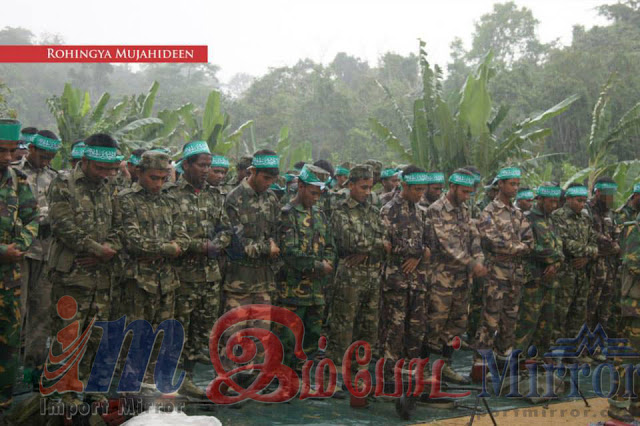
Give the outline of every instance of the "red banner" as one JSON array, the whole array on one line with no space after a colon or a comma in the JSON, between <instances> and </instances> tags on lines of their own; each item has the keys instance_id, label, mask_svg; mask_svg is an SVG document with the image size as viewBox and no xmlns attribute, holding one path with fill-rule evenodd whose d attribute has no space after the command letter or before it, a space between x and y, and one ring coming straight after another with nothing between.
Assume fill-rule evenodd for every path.
<instances>
[{"instance_id":1,"label":"red banner","mask_svg":"<svg viewBox=\"0 0 640 426\"><path fill-rule=\"evenodd\" d=\"M208 47L203 45L58 45L0 45L0 63L204 63L208 62Z\"/></svg>"}]
</instances>

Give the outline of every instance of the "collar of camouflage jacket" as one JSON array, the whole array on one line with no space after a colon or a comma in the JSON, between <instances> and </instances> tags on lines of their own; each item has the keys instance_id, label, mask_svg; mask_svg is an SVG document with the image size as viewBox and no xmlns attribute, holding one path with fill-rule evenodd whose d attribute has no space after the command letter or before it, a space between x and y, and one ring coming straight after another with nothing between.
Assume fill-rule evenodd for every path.
<instances>
[{"instance_id":1,"label":"collar of camouflage jacket","mask_svg":"<svg viewBox=\"0 0 640 426\"><path fill-rule=\"evenodd\" d=\"M514 204L511 201L508 205L503 202L502 201L497 195L492 202L496 204L496 207L500 208L498 209L509 210L514 210L515 208Z\"/></svg>"},{"instance_id":2,"label":"collar of camouflage jacket","mask_svg":"<svg viewBox=\"0 0 640 426\"><path fill-rule=\"evenodd\" d=\"M368 198L362 203L361 203L357 201L349 195L346 201L346 205L350 208L355 208L359 206L361 206L366 207L368 204Z\"/></svg>"}]
</instances>

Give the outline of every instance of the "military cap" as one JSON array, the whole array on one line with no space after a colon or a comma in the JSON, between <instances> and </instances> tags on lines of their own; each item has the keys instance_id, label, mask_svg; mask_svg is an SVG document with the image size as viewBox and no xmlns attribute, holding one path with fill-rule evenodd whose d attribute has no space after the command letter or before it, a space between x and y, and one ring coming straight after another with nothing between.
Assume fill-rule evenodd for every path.
<instances>
[{"instance_id":1,"label":"military cap","mask_svg":"<svg viewBox=\"0 0 640 426\"><path fill-rule=\"evenodd\" d=\"M170 157L166 153L159 151L147 151L142 154L139 166L144 169L164 170L168 170L170 167Z\"/></svg>"},{"instance_id":2,"label":"military cap","mask_svg":"<svg viewBox=\"0 0 640 426\"><path fill-rule=\"evenodd\" d=\"M381 173L383 167L383 163L380 161L372 159L370 159L365 161L365 165L369 165L371 168L372 172L375 176L379 176Z\"/></svg>"},{"instance_id":3,"label":"military cap","mask_svg":"<svg viewBox=\"0 0 640 426\"><path fill-rule=\"evenodd\" d=\"M369 165L361 164L353 167L350 171L350 180L371 179L373 178L373 173L371 168Z\"/></svg>"},{"instance_id":4,"label":"military cap","mask_svg":"<svg viewBox=\"0 0 640 426\"><path fill-rule=\"evenodd\" d=\"M245 155L245 156L240 157L240 158L237 163L237 168L242 169L246 169L251 166L252 161L253 157Z\"/></svg>"}]
</instances>

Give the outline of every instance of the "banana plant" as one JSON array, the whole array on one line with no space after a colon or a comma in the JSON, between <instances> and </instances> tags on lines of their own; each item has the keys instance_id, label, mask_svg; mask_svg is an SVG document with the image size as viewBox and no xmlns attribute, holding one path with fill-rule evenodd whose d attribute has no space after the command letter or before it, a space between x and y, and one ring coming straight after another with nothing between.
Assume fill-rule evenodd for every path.
<instances>
[{"instance_id":1,"label":"banana plant","mask_svg":"<svg viewBox=\"0 0 640 426\"><path fill-rule=\"evenodd\" d=\"M609 175L618 183L618 190L615 201L619 203L624 202L629 195L640 171L640 160L631 160L619 161L611 152L615 144L626 138L639 135L640 127L640 101L624 113L615 125L611 125L611 111L609 107L610 93L615 75L613 73L604 85L594 106L592 114L592 123L590 133L585 147L589 155L588 166L576 173L566 182L565 187L574 182L580 182L587 179L590 192L595 182L600 176Z\"/></svg>"},{"instance_id":2,"label":"banana plant","mask_svg":"<svg viewBox=\"0 0 640 426\"><path fill-rule=\"evenodd\" d=\"M540 127L544 122L563 113L579 98L573 95L544 112L524 120L498 135L498 131L509 111L508 106L501 106L494 112L488 85L495 72L491 65L493 55L490 51L468 77L460 91L456 108L452 109L444 98L442 91L442 71L437 65L432 68L427 59L425 44L421 39L419 46L419 62L423 85L422 96L414 101L412 121L400 116L407 128L408 145L375 118L368 119L373 133L385 142L388 147L398 155L400 161L413 163L430 170L440 170L448 173L467 164L474 164L486 176L493 175L502 165L532 162L540 158L541 142L551 133L550 129ZM391 93L383 87L386 95L392 99Z\"/></svg>"},{"instance_id":3,"label":"banana plant","mask_svg":"<svg viewBox=\"0 0 640 426\"><path fill-rule=\"evenodd\" d=\"M5 118L9 118L13 119L17 118L17 112L13 109L9 108L6 98L6 94L10 94L10 89L6 86L7 85L0 80L0 117Z\"/></svg>"},{"instance_id":4,"label":"banana plant","mask_svg":"<svg viewBox=\"0 0 640 426\"><path fill-rule=\"evenodd\" d=\"M147 93L137 96L125 97L122 101L110 108L106 107L112 97L106 92L102 94L96 103L92 107L89 93L72 87L69 83L65 84L62 96L53 96L47 100L47 105L57 124L58 134L62 141L62 155L57 156L59 164L61 158L66 158L71 144L77 140L82 139L94 133L103 132L111 134L120 144L124 152L128 151L130 147L142 146L153 137L153 131L163 127L164 123L162 119L155 117L151 117L153 105L159 84L155 81Z\"/></svg>"},{"instance_id":5,"label":"banana plant","mask_svg":"<svg viewBox=\"0 0 640 426\"><path fill-rule=\"evenodd\" d=\"M283 126L280 130L279 138L276 144L276 151L280 158L280 168L283 170L288 170L292 169L294 164L301 161L308 162L312 160L312 146L311 142L307 141L296 143L292 142L289 136L289 129L287 126Z\"/></svg>"}]
</instances>

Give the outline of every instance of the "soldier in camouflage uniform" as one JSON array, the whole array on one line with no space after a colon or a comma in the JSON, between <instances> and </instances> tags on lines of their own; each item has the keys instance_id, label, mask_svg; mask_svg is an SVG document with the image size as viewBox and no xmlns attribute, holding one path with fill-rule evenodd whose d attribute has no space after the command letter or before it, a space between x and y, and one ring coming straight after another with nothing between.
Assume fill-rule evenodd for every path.
<instances>
[{"instance_id":1,"label":"soldier in camouflage uniform","mask_svg":"<svg viewBox=\"0 0 640 426\"><path fill-rule=\"evenodd\" d=\"M333 188L332 187L334 193L345 187L347 183L349 177L350 163L344 163L337 166L335 170L335 177L336 183Z\"/></svg>"},{"instance_id":2,"label":"soldier in camouflage uniform","mask_svg":"<svg viewBox=\"0 0 640 426\"><path fill-rule=\"evenodd\" d=\"M640 352L640 214L635 219L622 224L622 238L625 242L621 255L621 313L621 336L628 340L625 346L630 346L636 354ZM640 401L637 396L630 398L625 392L626 368L620 378L620 386L617 394L614 398L609 400L609 409L608 414L615 419L628 423L634 422L635 418L640 417ZM638 380L634 376L633 380L633 391L636 395L640 395L640 386ZM624 364L638 364L638 357L621 359Z\"/></svg>"},{"instance_id":3,"label":"soldier in camouflage uniform","mask_svg":"<svg viewBox=\"0 0 640 426\"><path fill-rule=\"evenodd\" d=\"M452 341L454 337L463 335L467 327L467 313L469 288L472 277L484 277L489 272L485 266L478 230L470 215L467 203L476 182L472 173L464 169L458 169L449 177L449 192L434 203L427 209L427 222L429 226L429 238L432 251L432 261L427 322L429 326L426 343L429 352L442 355L446 362L442 372L444 378L457 383L470 383L467 379L454 371L451 367L453 350Z\"/></svg>"},{"instance_id":4,"label":"soldier in camouflage uniform","mask_svg":"<svg viewBox=\"0 0 640 426\"><path fill-rule=\"evenodd\" d=\"M199 141L186 144L183 149L183 163L184 175L175 183L167 183L163 189L175 201L186 224L187 233L191 239L189 246L176 262L176 266L181 285L176 290L175 317L185 328L185 341L182 356L182 366L187 373L180 391L189 394L204 398L204 392L192 383L192 372L196 362L209 363L209 357L203 352L208 346L208 340L210 332L219 315L221 304L221 275L218 259L231 241L231 228L227 214L223 207L224 196L219 189L208 184L207 179L210 175L211 155L206 142Z\"/></svg>"},{"instance_id":5,"label":"soldier in camouflage uniform","mask_svg":"<svg viewBox=\"0 0 640 426\"><path fill-rule=\"evenodd\" d=\"M28 147L37 133L38 133L38 129L34 127L26 127L21 130L20 135L20 139L18 143L18 146L14 154L13 159L12 165L16 165L21 162L24 157L28 155L29 151Z\"/></svg>"},{"instance_id":6,"label":"soldier in camouflage uniform","mask_svg":"<svg viewBox=\"0 0 640 426\"><path fill-rule=\"evenodd\" d=\"M477 202L477 206L480 212L484 211L487 205L491 203L498 193L498 179L492 178L487 184L484 188L485 194L483 198Z\"/></svg>"},{"instance_id":7,"label":"soldier in camouflage uniform","mask_svg":"<svg viewBox=\"0 0 640 426\"><path fill-rule=\"evenodd\" d=\"M191 241L187 234L182 213L174 199L162 193L161 189L170 174L170 160L168 154L154 150L143 153L138 168L138 181L128 188L118 193L114 221L123 245L130 257L124 272L124 278L119 287L122 312L130 323L141 318L156 327L164 320L174 318L175 294L180 285L175 269L171 262L189 249ZM159 346L157 342L145 378L145 383L150 385Z\"/></svg>"},{"instance_id":8,"label":"soldier in camouflage uniform","mask_svg":"<svg viewBox=\"0 0 640 426\"><path fill-rule=\"evenodd\" d=\"M523 277L521 258L527 256L533 247L533 236L530 226L523 213L514 206L511 200L516 196L521 176L520 170L516 168L506 168L501 170L497 176L499 191L495 199L485 208L477 226L481 236L483 249L488 261L489 272L485 283L482 321L474 342L477 349L493 349L498 359L506 359L514 345L516 322L518 318L519 300ZM475 380L480 378L482 367L476 354L471 377Z\"/></svg>"},{"instance_id":9,"label":"soldier in camouflage uniform","mask_svg":"<svg viewBox=\"0 0 640 426\"><path fill-rule=\"evenodd\" d=\"M49 278L52 283L52 331L54 335L65 326L56 309L57 301L63 296L71 296L76 300L78 308L74 320L78 321L82 334L94 316L99 320L109 320L110 305L112 259L122 247L112 226L113 214L112 189L107 180L117 173L121 158L117 154L117 142L107 134L94 134L85 140L86 148L81 162L71 173L60 173L51 184L48 196L49 215L53 239L48 255ZM87 352L80 367L80 376L89 375L93 354L101 337L95 331L89 340ZM62 353L61 346L53 339L51 351L55 354Z\"/></svg>"},{"instance_id":10,"label":"soldier in camouflage uniform","mask_svg":"<svg viewBox=\"0 0 640 426\"><path fill-rule=\"evenodd\" d=\"M427 208L441 197L445 182L445 178L444 173L440 172L428 172L428 185L424 195L420 202L420 205L425 208Z\"/></svg>"},{"instance_id":11,"label":"soldier in camouflage uniform","mask_svg":"<svg viewBox=\"0 0 640 426\"><path fill-rule=\"evenodd\" d=\"M380 309L380 340L381 354L387 360L385 366L385 375L391 382L394 376L392 370L397 360L404 358L408 360L420 357L424 332L427 326L427 262L430 256L430 251L428 246L425 216L426 211L417 204L426 189L426 172L415 166L407 166L402 172L401 192L384 206L380 213L385 229L385 242L391 246L391 252L386 259L382 284L382 297Z\"/></svg>"},{"instance_id":12,"label":"soldier in camouflage uniform","mask_svg":"<svg viewBox=\"0 0 640 426\"><path fill-rule=\"evenodd\" d=\"M482 309L482 303L484 284L484 277L474 277L469 288L469 305L466 335L466 342L463 343L466 348L472 344L479 325ZM463 167L473 174L475 182L474 187L474 191L467 203L469 207L469 211L473 222L476 223L482 212L477 199L478 195L478 190L482 181L481 173L473 164Z\"/></svg>"},{"instance_id":13,"label":"soldier in camouflage uniform","mask_svg":"<svg viewBox=\"0 0 640 426\"><path fill-rule=\"evenodd\" d=\"M207 178L207 183L213 187L217 187L222 194L226 195L233 187L233 185L225 182L229 169L229 160L225 157L221 155L213 155L211 159L211 165L209 170L209 174Z\"/></svg>"},{"instance_id":14,"label":"soldier in camouflage uniform","mask_svg":"<svg viewBox=\"0 0 640 426\"><path fill-rule=\"evenodd\" d=\"M236 165L236 177L234 182L230 185L234 188L240 184L244 179L250 175L249 168L252 163L252 156L245 156L247 155L241 157L238 161Z\"/></svg>"},{"instance_id":15,"label":"soldier in camouflage uniform","mask_svg":"<svg viewBox=\"0 0 640 426\"><path fill-rule=\"evenodd\" d=\"M330 220L339 259L339 263L332 289L333 299L331 303L328 321L329 337L328 357L339 363L348 347L354 340L365 340L370 344L375 354L378 337L380 278L383 255L385 249L383 240L384 228L377 209L371 205L370 196L373 183L373 174L369 166L359 165L351 169L348 186L349 194L348 198L340 201L334 210Z\"/></svg>"},{"instance_id":16,"label":"soldier in camouflage uniform","mask_svg":"<svg viewBox=\"0 0 640 426\"><path fill-rule=\"evenodd\" d=\"M10 167L20 136L20 123L15 120L0 120L0 186L0 230L2 237L0 244L0 415L11 405L13 387L18 362L17 358L20 342L20 263L38 233L38 212L36 199L29 186L26 175L20 171Z\"/></svg>"},{"instance_id":17,"label":"soldier in camouflage uniform","mask_svg":"<svg viewBox=\"0 0 640 426\"><path fill-rule=\"evenodd\" d=\"M393 192L400 184L399 174L399 170L395 168L386 168L381 171L381 181L382 187L378 194L381 199L386 194Z\"/></svg>"},{"instance_id":18,"label":"soldier in camouflage uniform","mask_svg":"<svg viewBox=\"0 0 640 426\"><path fill-rule=\"evenodd\" d=\"M335 247L328 220L315 204L320 198L325 181L317 176L324 173L324 169L311 165L305 165L299 175L298 191L296 197L282 208L280 217L279 238L282 249L282 258L284 262L283 279L278 285L278 305L296 313L303 321L305 329L303 349L307 354L315 352L321 335L325 300L325 289L329 278L333 276L336 258ZM294 344L291 333L284 331L282 341L290 361Z\"/></svg>"},{"instance_id":19,"label":"soldier in camouflage uniform","mask_svg":"<svg viewBox=\"0 0 640 426\"><path fill-rule=\"evenodd\" d=\"M596 182L594 188L594 197L585 205L591 219L593 228L597 235L598 243L598 260L592 265L591 274L591 285L589 291L587 310L587 323L592 330L599 323L606 327L610 315L613 297L619 284L615 281L617 260L620 249L617 239L619 233L617 229L614 214L611 208L618 187L610 177L601 177Z\"/></svg>"},{"instance_id":20,"label":"soldier in camouflage uniform","mask_svg":"<svg viewBox=\"0 0 640 426\"><path fill-rule=\"evenodd\" d=\"M557 276L564 260L562 240L550 214L557 209L558 201L562 192L561 188L550 183L543 183L537 190L537 202L525 215L530 224L534 239L534 246L526 260L526 266L531 274L523 289L520 304L520 314L516 330L516 342L519 348L525 350L531 345L535 345L538 349L538 355L545 352L551 347L554 322L554 294L557 287Z\"/></svg>"},{"instance_id":21,"label":"soldier in camouflage uniform","mask_svg":"<svg viewBox=\"0 0 640 426\"><path fill-rule=\"evenodd\" d=\"M583 211L588 195L588 189L580 184L574 183L567 188L565 205L554 212L552 216L557 232L562 240L565 259L559 275L559 286L556 292L555 305L555 314L554 339L575 336L586 321L587 307L587 298L589 290L589 265L597 260L598 256L597 236L592 227L589 219Z\"/></svg>"},{"instance_id":22,"label":"soldier in camouflage uniform","mask_svg":"<svg viewBox=\"0 0 640 426\"><path fill-rule=\"evenodd\" d=\"M51 238L51 229L49 221L48 206L46 195L53 179L57 176L57 172L49 166L60 148L61 142L53 132L46 130L41 130L34 138L29 147L29 154L23 159L18 167L26 175L32 192L37 198L39 210L39 234L26 254L22 267L22 287L23 297L26 297L26 314L23 321L24 351L24 362L26 367L33 368L41 368L47 358L46 341L50 335L49 320L51 301L51 284L46 275L46 261L45 257L48 252Z\"/></svg>"},{"instance_id":23,"label":"soldier in camouflage uniform","mask_svg":"<svg viewBox=\"0 0 640 426\"><path fill-rule=\"evenodd\" d=\"M518 209L525 213L531 210L533 206L535 198L534 192L528 187L522 187L518 189L518 193L516 196L516 205Z\"/></svg>"},{"instance_id":24,"label":"soldier in camouflage uniform","mask_svg":"<svg viewBox=\"0 0 640 426\"><path fill-rule=\"evenodd\" d=\"M279 259L280 249L277 243L277 225L280 212L280 207L277 197L269 188L278 178L279 170L279 160L277 154L270 150L260 150L254 154L249 171L249 177L245 179L228 194L225 203L225 208L233 228L239 232L240 237L241 253L229 261L223 285L223 311L226 312L237 307L252 304L272 304L272 295L275 291L275 278L280 266ZM269 329L270 325L260 321L247 321L241 328L258 327ZM225 334L232 334L241 329L237 327ZM223 356L223 362L230 367L230 361Z\"/></svg>"},{"instance_id":25,"label":"soldier in camouflage uniform","mask_svg":"<svg viewBox=\"0 0 640 426\"><path fill-rule=\"evenodd\" d=\"M632 193L629 197L623 206L616 210L618 223L622 224L626 222L634 221L638 214L640 214L640 183L636 183L633 188ZM621 237L625 235L623 234Z\"/></svg>"},{"instance_id":26,"label":"soldier in camouflage uniform","mask_svg":"<svg viewBox=\"0 0 640 426\"><path fill-rule=\"evenodd\" d=\"M139 148L132 151L130 156L127 162L127 168L130 178L127 187L134 183L138 181L138 167L142 154L147 150Z\"/></svg>"}]
</instances>

